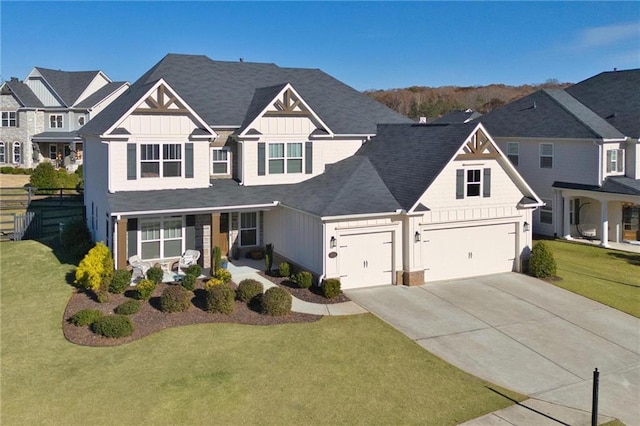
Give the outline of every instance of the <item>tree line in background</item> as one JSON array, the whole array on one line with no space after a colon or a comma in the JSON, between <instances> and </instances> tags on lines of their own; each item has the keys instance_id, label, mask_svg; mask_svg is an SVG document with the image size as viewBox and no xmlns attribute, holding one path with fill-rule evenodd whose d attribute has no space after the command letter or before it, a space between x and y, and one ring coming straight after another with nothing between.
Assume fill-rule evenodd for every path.
<instances>
[{"instance_id":1,"label":"tree line in background","mask_svg":"<svg viewBox=\"0 0 640 426\"><path fill-rule=\"evenodd\" d=\"M563 89L571 85L571 83L561 83L554 79L550 79L543 83L534 85L509 86L501 84L494 84L483 86L460 87L456 86L431 87L413 86L408 88L364 91L364 93L394 110L414 120L422 116L432 120L452 111L470 109L485 114L505 104L530 94L538 90L547 88L556 89Z\"/></svg>"}]
</instances>

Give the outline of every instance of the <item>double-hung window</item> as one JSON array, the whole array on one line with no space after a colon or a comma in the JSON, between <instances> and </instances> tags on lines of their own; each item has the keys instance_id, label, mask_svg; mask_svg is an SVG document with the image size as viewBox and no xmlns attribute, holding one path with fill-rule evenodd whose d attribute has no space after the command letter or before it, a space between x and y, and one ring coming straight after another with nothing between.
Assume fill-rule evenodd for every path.
<instances>
[{"instance_id":1,"label":"double-hung window","mask_svg":"<svg viewBox=\"0 0 640 426\"><path fill-rule=\"evenodd\" d=\"M50 122L50 128L62 128L63 126L63 115L59 114L54 114L49 116Z\"/></svg>"},{"instance_id":2,"label":"double-hung window","mask_svg":"<svg viewBox=\"0 0 640 426\"><path fill-rule=\"evenodd\" d=\"M507 156L513 165L517 166L519 163L519 144L516 142L512 143L507 143Z\"/></svg>"},{"instance_id":3,"label":"double-hung window","mask_svg":"<svg viewBox=\"0 0 640 426\"><path fill-rule=\"evenodd\" d=\"M13 145L13 163L16 164L20 164L21 162L21 156L22 151L20 142L14 142Z\"/></svg>"},{"instance_id":4,"label":"double-hung window","mask_svg":"<svg viewBox=\"0 0 640 426\"><path fill-rule=\"evenodd\" d=\"M607 151L607 173L622 173L624 170L624 150L620 149L616 149Z\"/></svg>"},{"instance_id":5,"label":"double-hung window","mask_svg":"<svg viewBox=\"0 0 640 426\"><path fill-rule=\"evenodd\" d=\"M230 174L230 161L229 151L223 148L211 148L211 157L212 161L211 168L211 175L225 175Z\"/></svg>"},{"instance_id":6,"label":"double-hung window","mask_svg":"<svg viewBox=\"0 0 640 426\"><path fill-rule=\"evenodd\" d=\"M471 169L466 171L466 197L476 197L480 196L481 190L481 169Z\"/></svg>"},{"instance_id":7,"label":"double-hung window","mask_svg":"<svg viewBox=\"0 0 640 426\"><path fill-rule=\"evenodd\" d=\"M142 221L140 227L140 233L141 257L144 259L160 259L172 257L179 257L183 251L183 221L181 217L167 217Z\"/></svg>"},{"instance_id":8,"label":"double-hung window","mask_svg":"<svg viewBox=\"0 0 640 426\"><path fill-rule=\"evenodd\" d=\"M141 175L143 178L150 177L178 177L182 176L182 144L142 144L140 147L140 153Z\"/></svg>"},{"instance_id":9,"label":"double-hung window","mask_svg":"<svg viewBox=\"0 0 640 426\"><path fill-rule=\"evenodd\" d=\"M541 223L552 224L553 222L552 217L553 219L553 207L552 200L550 199L542 199L542 201L546 204L540 208L540 221Z\"/></svg>"},{"instance_id":10,"label":"double-hung window","mask_svg":"<svg viewBox=\"0 0 640 426\"><path fill-rule=\"evenodd\" d=\"M254 246L258 244L258 214L255 212L250 212L248 213L240 213L240 246Z\"/></svg>"},{"instance_id":11,"label":"double-hung window","mask_svg":"<svg viewBox=\"0 0 640 426\"><path fill-rule=\"evenodd\" d=\"M160 145L156 144L142 144L140 147L141 176L144 178L149 177L160 177Z\"/></svg>"},{"instance_id":12,"label":"double-hung window","mask_svg":"<svg viewBox=\"0 0 640 426\"><path fill-rule=\"evenodd\" d=\"M269 146L269 174L302 173L303 155L303 143L271 143Z\"/></svg>"},{"instance_id":13,"label":"double-hung window","mask_svg":"<svg viewBox=\"0 0 640 426\"><path fill-rule=\"evenodd\" d=\"M17 113L14 111L3 111L1 114L1 126L4 127L17 127Z\"/></svg>"},{"instance_id":14,"label":"double-hung window","mask_svg":"<svg viewBox=\"0 0 640 426\"><path fill-rule=\"evenodd\" d=\"M553 168L553 144L546 143L542 143L540 146L540 168Z\"/></svg>"},{"instance_id":15,"label":"double-hung window","mask_svg":"<svg viewBox=\"0 0 640 426\"><path fill-rule=\"evenodd\" d=\"M181 175L182 153L180 144L163 144L163 177L180 177Z\"/></svg>"}]
</instances>

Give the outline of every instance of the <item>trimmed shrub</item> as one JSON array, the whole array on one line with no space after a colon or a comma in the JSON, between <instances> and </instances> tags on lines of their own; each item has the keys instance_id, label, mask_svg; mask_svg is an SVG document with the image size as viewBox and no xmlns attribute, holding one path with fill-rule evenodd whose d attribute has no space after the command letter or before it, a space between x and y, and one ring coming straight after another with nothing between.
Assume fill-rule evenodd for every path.
<instances>
[{"instance_id":1,"label":"trimmed shrub","mask_svg":"<svg viewBox=\"0 0 640 426\"><path fill-rule=\"evenodd\" d=\"M206 303L206 310L210 312L217 313L229 314L233 312L235 308L235 291L227 285L217 285L207 290Z\"/></svg>"},{"instance_id":2,"label":"trimmed shrub","mask_svg":"<svg viewBox=\"0 0 640 426\"><path fill-rule=\"evenodd\" d=\"M114 271L113 259L110 250L102 242L98 242L87 254L80 263L75 273L75 284L82 288L92 290L96 293L102 285L106 283L107 289L111 282Z\"/></svg>"},{"instance_id":3,"label":"trimmed shrub","mask_svg":"<svg viewBox=\"0 0 640 426\"><path fill-rule=\"evenodd\" d=\"M201 275L202 273L202 267L198 264L193 264L186 268L185 273L193 275L197 277Z\"/></svg>"},{"instance_id":4,"label":"trimmed shrub","mask_svg":"<svg viewBox=\"0 0 640 426\"><path fill-rule=\"evenodd\" d=\"M244 279L239 283L237 291L237 299L243 302L248 303L256 296L263 293L263 287L262 283L252 279Z\"/></svg>"},{"instance_id":5,"label":"trimmed shrub","mask_svg":"<svg viewBox=\"0 0 640 426\"><path fill-rule=\"evenodd\" d=\"M124 292L126 288L130 285L131 279L131 273L128 271L123 269L119 269L114 272L112 280L109 286L109 292L115 294L120 294Z\"/></svg>"},{"instance_id":6,"label":"trimmed shrub","mask_svg":"<svg viewBox=\"0 0 640 426\"><path fill-rule=\"evenodd\" d=\"M545 241L540 241L532 248L531 257L529 261L529 273L533 276L539 278L544 278L556 275L557 265L552 253L544 242Z\"/></svg>"},{"instance_id":7,"label":"trimmed shrub","mask_svg":"<svg viewBox=\"0 0 640 426\"><path fill-rule=\"evenodd\" d=\"M221 253L221 249L219 246L215 246L213 250L213 263L212 261L213 266L213 270L216 271L222 268L222 264L221 259L222 255Z\"/></svg>"},{"instance_id":8,"label":"trimmed shrub","mask_svg":"<svg viewBox=\"0 0 640 426\"><path fill-rule=\"evenodd\" d=\"M103 313L98 310L88 309L84 309L77 312L68 319L73 324L77 326L84 326L89 325L93 323L102 317L103 317Z\"/></svg>"},{"instance_id":9,"label":"trimmed shrub","mask_svg":"<svg viewBox=\"0 0 640 426\"><path fill-rule=\"evenodd\" d=\"M31 186L38 188L56 188L60 187L59 175L52 164L48 162L43 162L38 165L30 176L29 182ZM51 194L55 191L46 191L38 190L37 193L42 194Z\"/></svg>"},{"instance_id":10,"label":"trimmed shrub","mask_svg":"<svg viewBox=\"0 0 640 426\"><path fill-rule=\"evenodd\" d=\"M146 275L147 279L154 281L156 284L160 284L163 281L164 273L160 266L154 266L148 269Z\"/></svg>"},{"instance_id":11,"label":"trimmed shrub","mask_svg":"<svg viewBox=\"0 0 640 426\"><path fill-rule=\"evenodd\" d=\"M96 292L95 291L96 300L100 303L108 303L110 300L110 295L108 290L108 286L102 285L100 289Z\"/></svg>"},{"instance_id":12,"label":"trimmed shrub","mask_svg":"<svg viewBox=\"0 0 640 426\"><path fill-rule=\"evenodd\" d=\"M331 279L324 279L322 287L322 293L324 297L329 299L337 297L341 294L341 284L339 279L335 278Z\"/></svg>"},{"instance_id":13,"label":"trimmed shrub","mask_svg":"<svg viewBox=\"0 0 640 426\"><path fill-rule=\"evenodd\" d=\"M286 290L280 287L272 287L265 292L262 298L262 313L273 316L280 316L287 315L291 312L292 300L291 294Z\"/></svg>"},{"instance_id":14,"label":"trimmed shrub","mask_svg":"<svg viewBox=\"0 0 640 426\"><path fill-rule=\"evenodd\" d=\"M282 277L289 277L291 272L290 268L290 264L286 262L282 262L279 266L279 275Z\"/></svg>"},{"instance_id":15,"label":"trimmed shrub","mask_svg":"<svg viewBox=\"0 0 640 426\"><path fill-rule=\"evenodd\" d=\"M95 333L106 337L113 338L125 337L131 335L133 331L133 325L131 321L127 316L121 315L111 315L109 316L104 316L96 321L91 326L91 330Z\"/></svg>"},{"instance_id":16,"label":"trimmed shrub","mask_svg":"<svg viewBox=\"0 0 640 426\"><path fill-rule=\"evenodd\" d=\"M64 224L64 225L61 235L61 244L65 251L75 258L80 258L86 255L93 245L90 233L83 219L74 219Z\"/></svg>"},{"instance_id":17,"label":"trimmed shrub","mask_svg":"<svg viewBox=\"0 0 640 426\"><path fill-rule=\"evenodd\" d=\"M195 290L196 285L196 281L197 279L195 275L187 274L188 275L184 276L180 282L180 285L187 290L191 291Z\"/></svg>"},{"instance_id":18,"label":"trimmed shrub","mask_svg":"<svg viewBox=\"0 0 640 426\"><path fill-rule=\"evenodd\" d=\"M312 283L312 275L310 272L306 271L302 271L297 274L296 273L295 279L299 287L302 288L307 289L311 287Z\"/></svg>"},{"instance_id":19,"label":"trimmed shrub","mask_svg":"<svg viewBox=\"0 0 640 426\"><path fill-rule=\"evenodd\" d=\"M74 173L69 173L64 169L60 169L56 171L57 175L58 186L64 188L72 190L70 191L64 191L67 192L74 192L78 186L80 181L80 177Z\"/></svg>"},{"instance_id":20,"label":"trimmed shrub","mask_svg":"<svg viewBox=\"0 0 640 426\"><path fill-rule=\"evenodd\" d=\"M114 312L119 315L131 315L136 313L140 311L141 306L139 301L135 300L129 300L119 305L115 308Z\"/></svg>"},{"instance_id":21,"label":"trimmed shrub","mask_svg":"<svg viewBox=\"0 0 640 426\"><path fill-rule=\"evenodd\" d=\"M223 281L215 277L213 277L207 281L204 286L205 290L209 290L214 287L223 285L224 284Z\"/></svg>"},{"instance_id":22,"label":"trimmed shrub","mask_svg":"<svg viewBox=\"0 0 640 426\"><path fill-rule=\"evenodd\" d=\"M136 289L136 298L140 300L148 300L151 296L156 287L156 282L149 279L143 279L137 284Z\"/></svg>"},{"instance_id":23,"label":"trimmed shrub","mask_svg":"<svg viewBox=\"0 0 640 426\"><path fill-rule=\"evenodd\" d=\"M228 270L220 268L215 271L215 278L216 278L220 280L225 284L226 284L230 282L232 278L232 274Z\"/></svg>"},{"instance_id":24,"label":"trimmed shrub","mask_svg":"<svg viewBox=\"0 0 640 426\"><path fill-rule=\"evenodd\" d=\"M190 306L191 293L181 286L168 286L163 292L160 299L160 308L162 312L172 313L173 312L183 312L188 310Z\"/></svg>"}]
</instances>

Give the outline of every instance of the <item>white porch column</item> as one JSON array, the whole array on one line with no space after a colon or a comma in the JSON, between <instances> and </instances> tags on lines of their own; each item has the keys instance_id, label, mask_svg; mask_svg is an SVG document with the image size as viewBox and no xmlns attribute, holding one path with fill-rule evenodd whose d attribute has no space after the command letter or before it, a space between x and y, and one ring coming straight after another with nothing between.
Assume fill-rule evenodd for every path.
<instances>
[{"instance_id":1,"label":"white porch column","mask_svg":"<svg viewBox=\"0 0 640 426\"><path fill-rule=\"evenodd\" d=\"M570 207L572 199L564 196L562 197L563 203L563 232L562 234L564 239L570 240L572 239L571 235L570 212ZM575 216L575 211L574 214Z\"/></svg>"},{"instance_id":2,"label":"white porch column","mask_svg":"<svg viewBox=\"0 0 640 426\"><path fill-rule=\"evenodd\" d=\"M600 245L603 247L609 247L608 238L608 202L604 200L601 200L601 241Z\"/></svg>"}]
</instances>

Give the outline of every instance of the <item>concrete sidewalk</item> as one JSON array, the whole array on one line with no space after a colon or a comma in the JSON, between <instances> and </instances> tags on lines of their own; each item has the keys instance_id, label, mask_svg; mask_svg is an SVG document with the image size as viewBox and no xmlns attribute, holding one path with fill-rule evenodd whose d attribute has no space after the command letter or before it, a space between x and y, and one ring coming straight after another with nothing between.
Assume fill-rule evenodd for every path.
<instances>
[{"instance_id":1,"label":"concrete sidewalk","mask_svg":"<svg viewBox=\"0 0 640 426\"><path fill-rule=\"evenodd\" d=\"M292 296L292 311L302 313L315 315L332 316L352 315L366 313L367 311L353 301L333 304L320 304L307 302ZM253 279L263 284L264 290L266 290L277 285L260 275L256 266L256 261L244 260L229 262L228 269L231 273L235 282L239 282L245 279Z\"/></svg>"},{"instance_id":2,"label":"concrete sidewalk","mask_svg":"<svg viewBox=\"0 0 640 426\"><path fill-rule=\"evenodd\" d=\"M591 411L592 374L595 367L600 370L600 396L599 413L606 417L618 418L628 426L640 426L640 319L631 316L537 279L515 273L507 273L462 280L432 283L417 287L384 286L346 291L349 298L358 303L440 358L478 377L544 402L546 407L552 407L549 416L568 424L583 424L584 416L579 414ZM482 418L476 424L508 424L506 417L535 413L520 406L514 406L499 414ZM533 418L511 423L520 425L541 424L540 413Z\"/></svg>"}]
</instances>

